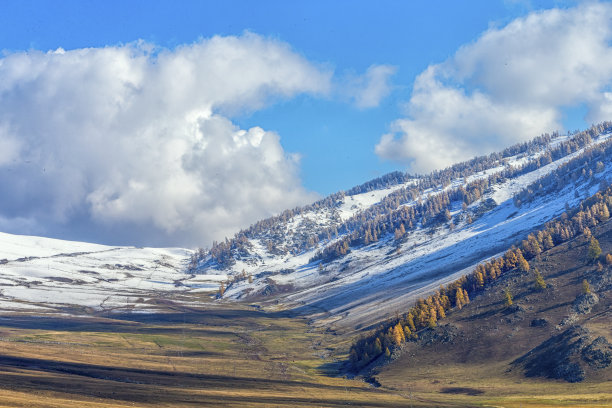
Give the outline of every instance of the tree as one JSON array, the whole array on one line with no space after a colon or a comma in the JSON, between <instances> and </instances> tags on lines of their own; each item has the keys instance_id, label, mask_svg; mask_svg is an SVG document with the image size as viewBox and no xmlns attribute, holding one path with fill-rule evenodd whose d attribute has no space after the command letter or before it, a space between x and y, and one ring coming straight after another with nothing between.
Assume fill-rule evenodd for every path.
<instances>
[{"instance_id":1,"label":"tree","mask_svg":"<svg viewBox=\"0 0 612 408\"><path fill-rule=\"evenodd\" d=\"M416 328L414 322L414 318L412 312L409 312L406 318L406 320L408 324L408 326L411 332L415 333L416 332Z\"/></svg>"},{"instance_id":2,"label":"tree","mask_svg":"<svg viewBox=\"0 0 612 408\"><path fill-rule=\"evenodd\" d=\"M591 236L587 257L589 261L589 262L593 262L597 260L601 255L602 251L600 245L598 241L595 237Z\"/></svg>"},{"instance_id":3,"label":"tree","mask_svg":"<svg viewBox=\"0 0 612 408\"><path fill-rule=\"evenodd\" d=\"M583 279L582 284L582 289L584 294L586 294L591 293L590 286L587 280L585 279Z\"/></svg>"},{"instance_id":4,"label":"tree","mask_svg":"<svg viewBox=\"0 0 612 408\"><path fill-rule=\"evenodd\" d=\"M535 280L534 285L536 289L540 291L546 288L547 286L544 280L544 279L536 267L534 270Z\"/></svg>"},{"instance_id":5,"label":"tree","mask_svg":"<svg viewBox=\"0 0 612 408\"><path fill-rule=\"evenodd\" d=\"M380 355L382 352L382 345L380 339L377 337L374 344L374 351L376 355Z\"/></svg>"},{"instance_id":6,"label":"tree","mask_svg":"<svg viewBox=\"0 0 612 408\"><path fill-rule=\"evenodd\" d=\"M218 293L220 298L221 297L224 295L225 291L225 287L223 282L221 282L219 288Z\"/></svg>"},{"instance_id":7,"label":"tree","mask_svg":"<svg viewBox=\"0 0 612 408\"><path fill-rule=\"evenodd\" d=\"M464 302L463 290L461 288L457 288L455 296L455 302L458 309L462 309Z\"/></svg>"},{"instance_id":8,"label":"tree","mask_svg":"<svg viewBox=\"0 0 612 408\"><path fill-rule=\"evenodd\" d=\"M393 341L396 346L400 346L403 341L405 341L405 335L400 323L399 322L394 326L392 334L393 338Z\"/></svg>"},{"instance_id":9,"label":"tree","mask_svg":"<svg viewBox=\"0 0 612 408\"><path fill-rule=\"evenodd\" d=\"M554 248L554 243L550 234L548 233L546 233L543 240L543 244L546 250L547 249L551 249L553 246Z\"/></svg>"},{"instance_id":10,"label":"tree","mask_svg":"<svg viewBox=\"0 0 612 408\"><path fill-rule=\"evenodd\" d=\"M530 266L527 260L521 255L520 256L518 260L518 268L522 273L526 273L529 271L530 267Z\"/></svg>"},{"instance_id":11,"label":"tree","mask_svg":"<svg viewBox=\"0 0 612 408\"><path fill-rule=\"evenodd\" d=\"M469 304L470 302L470 300L467 290L464 289L463 292L464 304Z\"/></svg>"},{"instance_id":12,"label":"tree","mask_svg":"<svg viewBox=\"0 0 612 408\"><path fill-rule=\"evenodd\" d=\"M391 354L389 349L388 346L385 350L385 356L386 358L390 358Z\"/></svg>"},{"instance_id":13,"label":"tree","mask_svg":"<svg viewBox=\"0 0 612 408\"><path fill-rule=\"evenodd\" d=\"M508 307L512 305L513 305L513 298L509 288L506 288L504 292L505 301L505 305Z\"/></svg>"}]
</instances>

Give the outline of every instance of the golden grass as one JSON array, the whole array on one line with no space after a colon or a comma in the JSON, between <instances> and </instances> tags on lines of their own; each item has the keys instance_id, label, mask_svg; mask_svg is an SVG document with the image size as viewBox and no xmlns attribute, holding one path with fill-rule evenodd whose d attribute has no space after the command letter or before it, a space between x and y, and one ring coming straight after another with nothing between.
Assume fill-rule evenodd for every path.
<instances>
[{"instance_id":1,"label":"golden grass","mask_svg":"<svg viewBox=\"0 0 612 408\"><path fill-rule=\"evenodd\" d=\"M180 314L158 315L156 319L138 322L127 317L115 320L103 319L58 319L56 324L46 323L45 328L38 328L41 319L25 316L0 322L0 407L210 407L361 406L384 407L410 406L406 399L393 393L382 392L360 381L328 376L321 366L334 361L320 357L329 354L328 345L333 344L333 336L311 330L305 320L279 316L269 316L241 306L229 306L225 309L190 310L183 318Z\"/></svg>"}]
</instances>

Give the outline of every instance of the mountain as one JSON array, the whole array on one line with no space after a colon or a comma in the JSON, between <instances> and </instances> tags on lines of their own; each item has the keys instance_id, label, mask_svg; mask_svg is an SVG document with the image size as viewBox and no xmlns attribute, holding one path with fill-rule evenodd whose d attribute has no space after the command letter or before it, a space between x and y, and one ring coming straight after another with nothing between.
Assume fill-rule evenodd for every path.
<instances>
[{"instance_id":1,"label":"mountain","mask_svg":"<svg viewBox=\"0 0 612 408\"><path fill-rule=\"evenodd\" d=\"M470 303L461 308L455 308L433 328L426 328L394 350L391 356L378 358L364 370L373 382L397 393L409 393L425 400L447 394L457 404L463 400L475 405L486 400L488 405L503 399L503 406L535 406L562 405L560 396L571 392L592 394L591 403L607 407L612 400L609 392L612 381L612 334L610 327L612 304L612 240L612 222L609 218L588 229L587 235L582 233L541 253L530 261L530 271L522 271L518 268L508 271L472 295ZM602 251L597 262L590 256L592 237L596 239ZM535 269L541 275L544 285L536 285ZM586 402L578 397L573 406L584 406ZM506 293L511 293L512 305L507 300Z\"/></svg>"},{"instance_id":2,"label":"mountain","mask_svg":"<svg viewBox=\"0 0 612 408\"><path fill-rule=\"evenodd\" d=\"M0 233L0 311L52 313L60 312L77 313L93 313L115 311L155 311L157 301L190 302L180 297L190 293L214 290L225 276L185 275L187 260L193 251L177 248L152 248L116 247L28 236Z\"/></svg>"},{"instance_id":3,"label":"mountain","mask_svg":"<svg viewBox=\"0 0 612 408\"><path fill-rule=\"evenodd\" d=\"M220 295L226 301L254 302L275 308L289 309L314 319L315 324L346 332L368 328L412 304L416 299L469 272L481 261L496 255L522 240L533 230L595 192L611 178L612 124L607 122L571 135L543 135L533 140L426 175L417 175L395 172L330 196L310 205L285 211L277 216L259 222L207 250L165 249L114 247L0 233L1 308L8 310L71 311L155 310L160 302L187 305L197 303L203 296Z\"/></svg>"},{"instance_id":4,"label":"mountain","mask_svg":"<svg viewBox=\"0 0 612 408\"><path fill-rule=\"evenodd\" d=\"M73 399L103 406L168 404L230 406L264 405L408 407L421 406L609 406L612 359L610 312L612 296L612 186L612 123L604 123L570 135L551 134L423 176L396 172L257 223L208 249L116 247L0 233L0 323L2 400L13 406L60 404Z\"/></svg>"},{"instance_id":5,"label":"mountain","mask_svg":"<svg viewBox=\"0 0 612 408\"><path fill-rule=\"evenodd\" d=\"M522 240L532 231L597 191L611 176L612 124L606 122L574 135L543 135L529 142L513 146L501 152L478 158L426 175L394 173L344 192L339 192L309 206L294 209L258 223L206 251L201 249L192 256L190 268L193 273L208 275L224 272L229 276L223 287L223 299L265 301L269 299L280 307L298 310L313 316L320 325L332 325L337 330L351 331L369 327L411 304L418 298L472 270L476 264L503 251Z\"/></svg>"}]
</instances>

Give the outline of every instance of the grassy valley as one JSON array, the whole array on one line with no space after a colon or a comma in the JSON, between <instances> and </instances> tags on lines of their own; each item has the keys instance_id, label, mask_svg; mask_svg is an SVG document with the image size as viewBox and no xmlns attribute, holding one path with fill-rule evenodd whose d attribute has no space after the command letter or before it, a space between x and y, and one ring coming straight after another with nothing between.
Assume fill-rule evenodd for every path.
<instances>
[{"instance_id":1,"label":"grassy valley","mask_svg":"<svg viewBox=\"0 0 612 408\"><path fill-rule=\"evenodd\" d=\"M392 407L409 405L401 396L378 389L358 380L349 380L336 376L335 352L336 336L328 333L312 331L305 320L286 313L266 313L245 305L205 305L196 309L175 308L170 304L166 313L86 317L13 315L0 318L0 407L118 407L129 406L184 407L201 406L220 407L345 406Z\"/></svg>"}]
</instances>

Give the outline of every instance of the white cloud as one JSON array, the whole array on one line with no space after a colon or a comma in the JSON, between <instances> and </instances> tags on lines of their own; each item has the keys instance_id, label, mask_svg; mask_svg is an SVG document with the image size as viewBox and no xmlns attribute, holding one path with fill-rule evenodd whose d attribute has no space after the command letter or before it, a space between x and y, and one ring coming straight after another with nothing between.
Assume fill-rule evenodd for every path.
<instances>
[{"instance_id":1,"label":"white cloud","mask_svg":"<svg viewBox=\"0 0 612 408\"><path fill-rule=\"evenodd\" d=\"M440 64L430 66L416 80L411 98L407 105L407 117L398 120L392 124L390 133L382 137L375 150L379 156L408 163L417 171L427 171L506 147L510 144L532 138L544 132L561 129L562 108L585 104L588 109L587 120L594 122L611 119L612 101L607 92L612 82L612 24L612 4L588 3L571 9L555 9L532 13L499 29L490 29L473 43L461 47L452 58Z\"/></svg>"},{"instance_id":2,"label":"white cloud","mask_svg":"<svg viewBox=\"0 0 612 408\"><path fill-rule=\"evenodd\" d=\"M345 94L357 108L362 109L373 108L378 106L382 100L388 96L392 90L390 82L391 77L396 73L397 68L389 65L371 65L363 75L357 76L349 76L346 81L341 92Z\"/></svg>"},{"instance_id":3,"label":"white cloud","mask_svg":"<svg viewBox=\"0 0 612 408\"><path fill-rule=\"evenodd\" d=\"M251 34L238 37L216 37L172 50L158 49L147 43L136 43L123 46L51 52L32 51L7 55L0 60L0 187L3 191L0 203L1 225L17 233L27 219L30 233L69 235L114 242L154 245L205 245L274 212L310 201L315 197L300 186L298 157L284 152L277 134L259 128L239 129L227 116L234 112L256 110L277 98L289 98L300 93L325 94L329 93L331 73L312 64L291 50L288 44Z\"/></svg>"}]
</instances>

